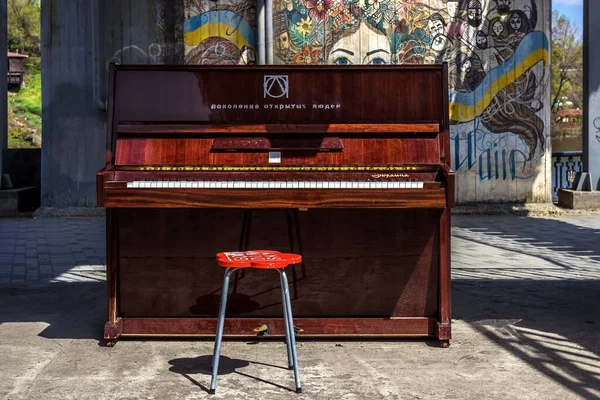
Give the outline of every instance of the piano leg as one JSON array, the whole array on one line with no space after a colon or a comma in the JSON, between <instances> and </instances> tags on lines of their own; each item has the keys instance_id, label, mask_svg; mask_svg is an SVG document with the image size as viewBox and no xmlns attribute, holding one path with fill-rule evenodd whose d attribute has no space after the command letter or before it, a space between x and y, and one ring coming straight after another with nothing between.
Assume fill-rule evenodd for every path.
<instances>
[{"instance_id":1,"label":"piano leg","mask_svg":"<svg viewBox=\"0 0 600 400\"><path fill-rule=\"evenodd\" d=\"M118 238L118 212L116 209L106 208L106 230L107 266L106 270L107 280L107 309L108 313L107 317L107 321L104 328L104 337L107 347L112 347L122 332L122 319L117 317L118 313L117 306L117 286Z\"/></svg>"},{"instance_id":2,"label":"piano leg","mask_svg":"<svg viewBox=\"0 0 600 400\"><path fill-rule=\"evenodd\" d=\"M252 214L252 210L245 210L244 212L238 248L238 251L244 251L248 250L248 244L251 230ZM244 278L246 274L245 268L234 272L233 279L233 289L232 291L233 295L237 294L238 281Z\"/></svg>"},{"instance_id":3,"label":"piano leg","mask_svg":"<svg viewBox=\"0 0 600 400\"><path fill-rule=\"evenodd\" d=\"M440 218L439 228L440 246L440 273L439 277L440 281L439 298L439 314L437 324L437 334L441 347L446 348L449 346L449 341L451 338L451 284L450 258L450 229L451 225L450 216L450 209L446 208L443 212Z\"/></svg>"}]
</instances>

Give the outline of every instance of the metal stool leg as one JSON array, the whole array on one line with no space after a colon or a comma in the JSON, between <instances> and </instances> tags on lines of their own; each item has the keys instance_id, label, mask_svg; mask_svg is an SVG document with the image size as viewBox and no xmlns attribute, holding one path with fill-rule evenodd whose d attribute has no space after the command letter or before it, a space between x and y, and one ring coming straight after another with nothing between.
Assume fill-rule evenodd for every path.
<instances>
[{"instance_id":1,"label":"metal stool leg","mask_svg":"<svg viewBox=\"0 0 600 400\"><path fill-rule=\"evenodd\" d=\"M284 312L288 313L287 314L288 326L290 333L290 339L291 345L295 379L296 390L297 394L302 392L297 358L297 353L294 330L293 320L289 290L288 280L286 275L285 270L281 269L280 271L283 284L283 288L285 295Z\"/></svg>"},{"instance_id":2,"label":"metal stool leg","mask_svg":"<svg viewBox=\"0 0 600 400\"><path fill-rule=\"evenodd\" d=\"M287 314L286 304L287 302L284 287L285 287L281 273L282 272L278 270L280 273L280 282L282 298L282 304L284 320L286 338L285 338L287 350L288 360L288 368L291 369L293 368L294 364L292 356L291 341L291 336L294 334L293 329L293 325L290 331L290 327Z\"/></svg>"},{"instance_id":3,"label":"metal stool leg","mask_svg":"<svg viewBox=\"0 0 600 400\"><path fill-rule=\"evenodd\" d=\"M212 363L212 375L209 393L214 394L216 389L220 352L222 339L226 308L230 277L232 273L237 269L235 268L227 268L225 274L223 284L217 328Z\"/></svg>"}]
</instances>

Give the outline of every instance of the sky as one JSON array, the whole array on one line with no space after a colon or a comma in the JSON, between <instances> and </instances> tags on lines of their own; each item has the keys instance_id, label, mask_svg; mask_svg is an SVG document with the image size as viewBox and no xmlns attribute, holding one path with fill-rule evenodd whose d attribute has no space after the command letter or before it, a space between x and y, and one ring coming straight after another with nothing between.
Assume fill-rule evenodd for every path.
<instances>
[{"instance_id":1,"label":"sky","mask_svg":"<svg viewBox=\"0 0 600 400\"><path fill-rule=\"evenodd\" d=\"M552 0L553 10L556 10L568 17L572 23L583 29L583 0ZM590 0L593 1L599 1L597 0Z\"/></svg>"}]
</instances>

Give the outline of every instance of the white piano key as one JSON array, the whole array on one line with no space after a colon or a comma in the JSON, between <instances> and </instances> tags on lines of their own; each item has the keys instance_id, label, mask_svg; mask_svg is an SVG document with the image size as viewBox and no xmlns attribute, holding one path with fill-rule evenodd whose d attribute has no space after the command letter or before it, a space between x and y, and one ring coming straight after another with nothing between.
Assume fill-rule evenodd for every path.
<instances>
[{"instance_id":1,"label":"white piano key","mask_svg":"<svg viewBox=\"0 0 600 400\"><path fill-rule=\"evenodd\" d=\"M422 189L424 186L424 182L419 181L418 183L417 181L418 185L417 188L418 188Z\"/></svg>"}]
</instances>

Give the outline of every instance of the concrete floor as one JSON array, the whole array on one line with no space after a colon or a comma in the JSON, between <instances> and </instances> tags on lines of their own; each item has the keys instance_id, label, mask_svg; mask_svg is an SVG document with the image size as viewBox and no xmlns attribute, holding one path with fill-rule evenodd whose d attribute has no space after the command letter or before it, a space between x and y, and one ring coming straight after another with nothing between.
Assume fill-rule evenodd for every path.
<instances>
[{"instance_id":1,"label":"concrete floor","mask_svg":"<svg viewBox=\"0 0 600 400\"><path fill-rule=\"evenodd\" d=\"M96 267L87 275L74 255L70 271L66 269L64 251L51 266L55 278L38 273L36 279L0 284L0 399L291 399L600 399L600 350L598 328L600 324L600 217L528 218L504 217L456 217L453 224L453 340L449 349L440 349L434 341L420 340L376 341L301 341L298 348L303 394L293 393L293 372L286 369L286 352L283 342L226 341L223 346L221 368L216 396L207 395L212 341L184 340L120 340L114 348L105 348L101 337L105 316L105 284ZM30 241L63 224L70 227L62 248L84 241L93 249L100 233L87 229L102 222L97 219L0 220L0 239L6 244L9 231ZM10 257L10 245L0 246L0 273ZM25 278L33 264L25 262ZM11 261L10 271L22 271Z\"/></svg>"}]
</instances>

